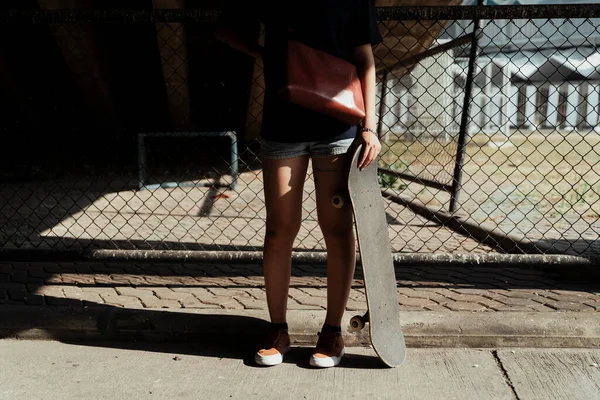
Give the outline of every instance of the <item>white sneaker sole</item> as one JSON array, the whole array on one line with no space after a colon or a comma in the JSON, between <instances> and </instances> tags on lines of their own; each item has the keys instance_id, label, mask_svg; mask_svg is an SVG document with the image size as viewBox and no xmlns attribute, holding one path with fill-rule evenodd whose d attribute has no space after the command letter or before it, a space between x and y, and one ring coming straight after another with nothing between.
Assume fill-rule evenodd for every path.
<instances>
[{"instance_id":1,"label":"white sneaker sole","mask_svg":"<svg viewBox=\"0 0 600 400\"><path fill-rule=\"evenodd\" d=\"M281 364L283 360L283 355L279 353L269 356L264 356L259 353L256 353L255 357L255 361L258 365L265 366L272 366ZM289 348L284 350L284 355L288 350L289 352Z\"/></svg>"},{"instance_id":2,"label":"white sneaker sole","mask_svg":"<svg viewBox=\"0 0 600 400\"><path fill-rule=\"evenodd\" d=\"M325 368L333 367L339 365L340 362L345 353L345 349L342 349L341 353L339 357L327 357L323 358L319 357L311 356L310 365L314 367Z\"/></svg>"}]
</instances>

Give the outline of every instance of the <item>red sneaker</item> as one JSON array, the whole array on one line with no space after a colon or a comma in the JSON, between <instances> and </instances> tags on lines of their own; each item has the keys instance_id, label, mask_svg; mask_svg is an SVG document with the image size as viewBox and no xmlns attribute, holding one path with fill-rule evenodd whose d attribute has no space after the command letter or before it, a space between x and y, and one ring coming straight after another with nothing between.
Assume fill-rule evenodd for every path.
<instances>
[{"instance_id":1,"label":"red sneaker","mask_svg":"<svg viewBox=\"0 0 600 400\"><path fill-rule=\"evenodd\" d=\"M319 336L318 342L310 360L310 365L316 367L324 368L337 366L340 362L345 353L344 341L342 336L340 333L332 332L322 332L318 334Z\"/></svg>"},{"instance_id":2,"label":"red sneaker","mask_svg":"<svg viewBox=\"0 0 600 400\"><path fill-rule=\"evenodd\" d=\"M255 361L258 365L267 366L274 366L282 363L284 354L290 350L290 341L288 331L283 330L269 332L266 337L263 348L258 351L255 356Z\"/></svg>"}]
</instances>

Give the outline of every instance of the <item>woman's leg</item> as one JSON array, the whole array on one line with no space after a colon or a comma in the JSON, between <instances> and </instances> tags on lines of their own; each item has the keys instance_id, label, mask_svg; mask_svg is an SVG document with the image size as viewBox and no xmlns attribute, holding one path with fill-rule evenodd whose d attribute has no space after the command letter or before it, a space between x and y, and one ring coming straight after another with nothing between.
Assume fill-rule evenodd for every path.
<instances>
[{"instance_id":1,"label":"woman's leg","mask_svg":"<svg viewBox=\"0 0 600 400\"><path fill-rule=\"evenodd\" d=\"M313 158L313 171L316 189L317 210L320 227L323 233L327 250L327 282L328 292L326 324L335 327L340 327L347 302L354 273L356 258L356 246L353 225L353 214L347 199L343 207L335 208L332 203L332 197L336 194L344 194L347 190L347 174L352 151L342 155L319 157Z\"/></svg>"},{"instance_id":2,"label":"woman's leg","mask_svg":"<svg viewBox=\"0 0 600 400\"><path fill-rule=\"evenodd\" d=\"M266 293L271 322L277 324L286 322L287 301L291 272L291 256L293 244L301 225L303 191L309 156L305 155L286 159L262 159L263 169L264 189L267 219L263 258Z\"/></svg>"}]
</instances>

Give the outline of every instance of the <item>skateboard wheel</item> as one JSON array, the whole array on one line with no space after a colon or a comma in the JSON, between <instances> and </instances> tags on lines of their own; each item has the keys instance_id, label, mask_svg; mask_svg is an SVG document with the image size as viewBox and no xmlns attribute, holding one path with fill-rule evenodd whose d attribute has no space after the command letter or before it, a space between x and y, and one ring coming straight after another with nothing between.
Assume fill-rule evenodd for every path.
<instances>
[{"instance_id":1,"label":"skateboard wheel","mask_svg":"<svg viewBox=\"0 0 600 400\"><path fill-rule=\"evenodd\" d=\"M350 321L350 330L356 332L361 330L364 328L365 324L363 320L362 316L358 315L353 317L352 317Z\"/></svg>"},{"instance_id":2,"label":"skateboard wheel","mask_svg":"<svg viewBox=\"0 0 600 400\"><path fill-rule=\"evenodd\" d=\"M332 199L332 203L335 209L336 208L342 208L344 204L344 200L343 196L339 195L334 195Z\"/></svg>"}]
</instances>

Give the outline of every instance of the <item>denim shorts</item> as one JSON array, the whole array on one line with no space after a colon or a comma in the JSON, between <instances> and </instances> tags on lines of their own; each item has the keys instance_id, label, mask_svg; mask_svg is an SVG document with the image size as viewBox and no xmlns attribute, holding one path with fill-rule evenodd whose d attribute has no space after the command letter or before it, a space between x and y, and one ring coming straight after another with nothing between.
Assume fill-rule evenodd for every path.
<instances>
[{"instance_id":1,"label":"denim shorts","mask_svg":"<svg viewBox=\"0 0 600 400\"><path fill-rule=\"evenodd\" d=\"M279 159L290 158L304 155L308 155L313 158L320 157L338 155L347 153L355 140L352 138L342 139L331 141L301 142L293 143L286 143L267 140L260 138L260 150L259 155L264 158L275 159Z\"/></svg>"}]
</instances>

